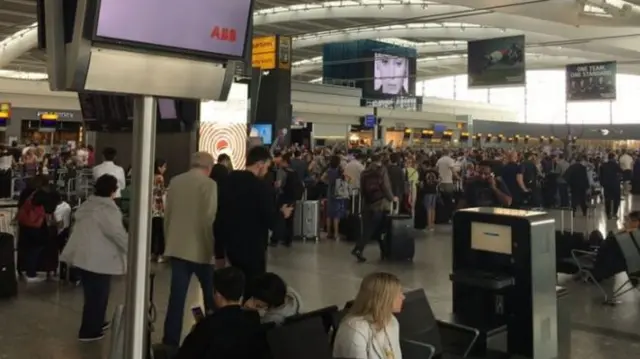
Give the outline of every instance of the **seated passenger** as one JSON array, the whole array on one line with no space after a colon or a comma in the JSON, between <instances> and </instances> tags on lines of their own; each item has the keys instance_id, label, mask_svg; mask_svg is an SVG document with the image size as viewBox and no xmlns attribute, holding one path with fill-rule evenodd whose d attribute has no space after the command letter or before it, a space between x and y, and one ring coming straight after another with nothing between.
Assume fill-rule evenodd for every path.
<instances>
[{"instance_id":1,"label":"seated passenger","mask_svg":"<svg viewBox=\"0 0 640 359\"><path fill-rule=\"evenodd\" d=\"M640 229L640 211L631 211L627 216L625 219L624 224L624 231L628 232L632 232L636 230Z\"/></svg>"},{"instance_id":2,"label":"seated passenger","mask_svg":"<svg viewBox=\"0 0 640 359\"><path fill-rule=\"evenodd\" d=\"M245 310L241 305L243 290L245 286L245 278L243 272L233 266L214 271L214 299L217 309L213 314L205 317L196 324L191 333L187 336L174 359L249 358L256 358L260 356L263 348L259 345L261 329L260 316L254 311Z\"/></svg>"},{"instance_id":3,"label":"seated passenger","mask_svg":"<svg viewBox=\"0 0 640 359\"><path fill-rule=\"evenodd\" d=\"M274 323L278 325L283 323L286 318L299 314L301 311L302 303L300 295L286 284L281 277L273 273L266 273L254 279L250 286L249 299L245 302L245 307L263 312L262 317L262 323Z\"/></svg>"},{"instance_id":4,"label":"seated passenger","mask_svg":"<svg viewBox=\"0 0 640 359\"><path fill-rule=\"evenodd\" d=\"M397 277L392 274L379 272L371 274L364 278L353 304L339 326L336 336L333 349L333 356L337 358L368 359L390 358L397 359L403 359L400 347L399 323L393 314L401 312L404 299L401 283Z\"/></svg>"}]
</instances>

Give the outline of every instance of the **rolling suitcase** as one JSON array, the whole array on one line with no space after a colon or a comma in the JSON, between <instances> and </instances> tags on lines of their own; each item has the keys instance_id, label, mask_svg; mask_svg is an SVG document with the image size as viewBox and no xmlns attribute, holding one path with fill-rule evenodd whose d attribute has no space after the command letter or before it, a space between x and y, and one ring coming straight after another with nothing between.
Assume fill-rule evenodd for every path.
<instances>
[{"instance_id":1,"label":"rolling suitcase","mask_svg":"<svg viewBox=\"0 0 640 359\"><path fill-rule=\"evenodd\" d=\"M409 262L413 260L415 253L415 239L413 233L413 220L410 214L398 214L399 208L399 202L393 202L391 212L387 217L386 233L383 238L383 246L384 250L383 257L388 260L395 261L402 261Z\"/></svg>"},{"instance_id":2,"label":"rolling suitcase","mask_svg":"<svg viewBox=\"0 0 640 359\"><path fill-rule=\"evenodd\" d=\"M0 299L8 299L17 296L18 289L15 255L15 239L13 235L9 233L9 221L6 215L0 214L0 220L1 224L0 231Z\"/></svg>"},{"instance_id":3,"label":"rolling suitcase","mask_svg":"<svg viewBox=\"0 0 640 359\"><path fill-rule=\"evenodd\" d=\"M414 212L414 228L419 230L423 230L427 228L427 213L424 202L424 196L419 194L416 198Z\"/></svg>"},{"instance_id":4,"label":"rolling suitcase","mask_svg":"<svg viewBox=\"0 0 640 359\"><path fill-rule=\"evenodd\" d=\"M341 232L345 237L347 241L353 242L357 242L361 238L362 234L362 225L361 202L361 196L357 190L353 190L350 199L350 211L346 217L340 223L342 231Z\"/></svg>"},{"instance_id":5,"label":"rolling suitcase","mask_svg":"<svg viewBox=\"0 0 640 359\"><path fill-rule=\"evenodd\" d=\"M320 201L315 200L311 201L306 199L306 191L301 201L296 201L294 212L294 216L293 235L294 239L305 240L313 240L318 241L320 229Z\"/></svg>"}]
</instances>

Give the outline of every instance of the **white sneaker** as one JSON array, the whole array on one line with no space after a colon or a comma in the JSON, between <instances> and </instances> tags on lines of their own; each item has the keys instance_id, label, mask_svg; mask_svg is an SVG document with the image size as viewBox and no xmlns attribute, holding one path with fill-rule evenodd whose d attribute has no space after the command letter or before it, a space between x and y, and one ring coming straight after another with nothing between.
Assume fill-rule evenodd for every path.
<instances>
[{"instance_id":1,"label":"white sneaker","mask_svg":"<svg viewBox=\"0 0 640 359\"><path fill-rule=\"evenodd\" d=\"M35 277L25 277L26 282L29 283L37 283L44 282L45 280L45 278L37 276Z\"/></svg>"}]
</instances>

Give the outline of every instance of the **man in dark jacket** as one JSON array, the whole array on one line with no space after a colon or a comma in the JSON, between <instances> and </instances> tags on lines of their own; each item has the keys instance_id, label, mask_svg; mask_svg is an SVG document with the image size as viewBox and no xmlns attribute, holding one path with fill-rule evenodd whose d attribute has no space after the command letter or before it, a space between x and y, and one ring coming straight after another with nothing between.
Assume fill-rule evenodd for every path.
<instances>
[{"instance_id":1,"label":"man in dark jacket","mask_svg":"<svg viewBox=\"0 0 640 359\"><path fill-rule=\"evenodd\" d=\"M621 200L621 193L620 182L622 174L622 170L619 164L616 160L616 156L613 152L608 154L608 161L600 166L600 171L599 175L600 183L603 189L605 205L605 212L608 219L617 219Z\"/></svg>"},{"instance_id":2,"label":"man in dark jacket","mask_svg":"<svg viewBox=\"0 0 640 359\"><path fill-rule=\"evenodd\" d=\"M255 147L250 149L247 156L246 169L231 172L227 178L225 190L220 193L216 225L220 225L221 231L233 234L216 239L225 251L226 257L232 265L242 270L248 283L254 278L266 272L266 252L268 241L269 230L274 230L278 219L281 214L287 219L291 214L294 208L288 205L276 206L274 188L264 181L264 177L269 169L271 160L271 156L267 148L261 147Z\"/></svg>"},{"instance_id":3,"label":"man in dark jacket","mask_svg":"<svg viewBox=\"0 0 640 359\"><path fill-rule=\"evenodd\" d=\"M398 201L398 198L393 195L391 183L387 171L383 166L381 160L380 155L376 154L371 157L371 163L367 169L361 173L360 185L363 203L362 218L363 235L358 240L351 254L357 258L358 262L365 262L366 258L363 255L364 248L369 241L374 238L380 243L381 255L384 259L385 254L382 242L382 234L384 231L385 215L392 201Z\"/></svg>"},{"instance_id":4,"label":"man in dark jacket","mask_svg":"<svg viewBox=\"0 0 640 359\"><path fill-rule=\"evenodd\" d=\"M295 203L303 198L304 190L304 186L302 180L291 166L292 157L292 153L285 153L281 158L280 167L284 174L279 194L277 200L278 207L286 205L295 208ZM278 220L277 232L272 235L271 242L271 246L276 246L280 240L287 247L291 246L293 235L293 214L287 218L281 216Z\"/></svg>"},{"instance_id":5,"label":"man in dark jacket","mask_svg":"<svg viewBox=\"0 0 640 359\"><path fill-rule=\"evenodd\" d=\"M565 173L564 178L568 184L571 195L571 205L574 215L574 217L578 207L580 207L584 216L586 217L588 208L587 203L587 193L590 189L590 185L588 177L588 172L586 166L586 156L580 156L579 160L569 166Z\"/></svg>"},{"instance_id":6,"label":"man in dark jacket","mask_svg":"<svg viewBox=\"0 0 640 359\"><path fill-rule=\"evenodd\" d=\"M229 174L233 169L231 159L227 154L220 154L217 159L216 163L213 167L210 173L210 178L217 183L218 193L218 198L220 198L220 194L224 189L224 183ZM214 251L217 260L216 267L221 268L224 266L224 259L225 257L224 250L221 245L224 240L214 241L215 245ZM231 234L226 234L221 231L219 227L214 224L213 234L214 232L214 238L220 238L226 235L233 235Z\"/></svg>"},{"instance_id":7,"label":"man in dark jacket","mask_svg":"<svg viewBox=\"0 0 640 359\"><path fill-rule=\"evenodd\" d=\"M229 358L260 358L265 349L264 335L261 331L260 317L258 312L243 309L241 303L245 286L245 278L241 270L233 267L218 269L214 274L214 298L217 309L214 313L203 318L195 325L192 331L185 339L175 359L206 359Z\"/></svg>"},{"instance_id":8,"label":"man in dark jacket","mask_svg":"<svg viewBox=\"0 0 640 359\"><path fill-rule=\"evenodd\" d=\"M400 199L401 205L400 212L406 213L408 209L404 207L404 199L406 194L407 178L405 170L402 167L400 163L400 157L398 153L391 153L389 157L390 162L388 166L387 165L387 170L391 186L391 189L394 196Z\"/></svg>"}]
</instances>

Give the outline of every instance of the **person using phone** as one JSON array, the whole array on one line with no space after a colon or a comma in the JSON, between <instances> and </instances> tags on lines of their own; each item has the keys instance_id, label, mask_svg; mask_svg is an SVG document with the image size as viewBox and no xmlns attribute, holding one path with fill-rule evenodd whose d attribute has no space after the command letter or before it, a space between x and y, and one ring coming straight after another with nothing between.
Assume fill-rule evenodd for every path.
<instances>
[{"instance_id":1,"label":"person using phone","mask_svg":"<svg viewBox=\"0 0 640 359\"><path fill-rule=\"evenodd\" d=\"M241 270L232 266L214 271L213 281L215 290L213 295L217 310L209 315L205 316L200 307L194 307L192 311L197 322L191 332L185 339L174 359L202 359L225 358L259 358L265 348L261 344L261 327L260 317L257 312L243 309L241 304L245 286L245 277Z\"/></svg>"},{"instance_id":2,"label":"person using phone","mask_svg":"<svg viewBox=\"0 0 640 359\"><path fill-rule=\"evenodd\" d=\"M491 169L491 161L482 161L478 166L476 178L468 182L464 190L464 195L460 205L461 208L470 207L507 207L511 206L512 198L507 187L501 179L495 176Z\"/></svg>"}]
</instances>

